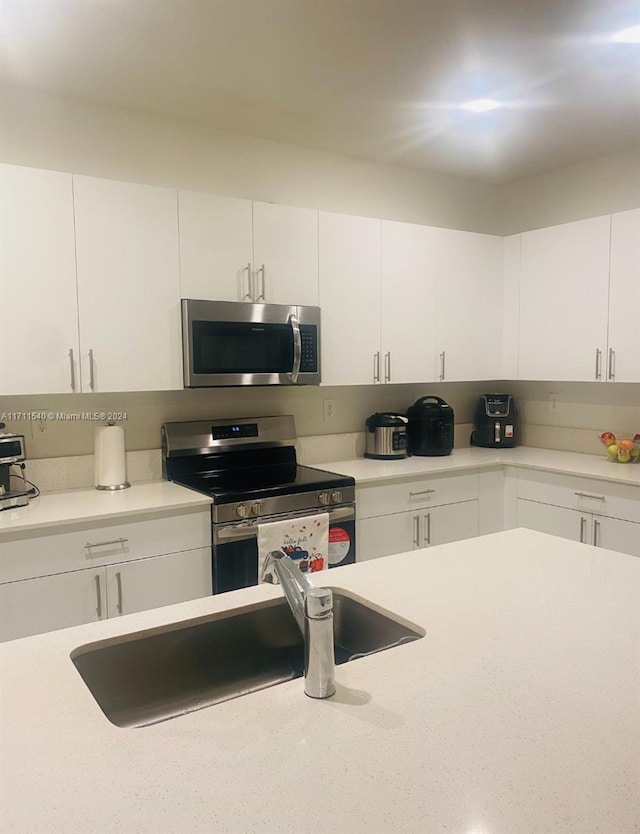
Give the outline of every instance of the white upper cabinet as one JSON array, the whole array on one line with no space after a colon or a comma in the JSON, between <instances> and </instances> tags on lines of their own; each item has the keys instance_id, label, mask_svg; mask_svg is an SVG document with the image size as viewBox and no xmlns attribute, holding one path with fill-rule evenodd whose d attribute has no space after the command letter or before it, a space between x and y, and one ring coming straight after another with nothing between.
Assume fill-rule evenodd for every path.
<instances>
[{"instance_id":1,"label":"white upper cabinet","mask_svg":"<svg viewBox=\"0 0 640 834\"><path fill-rule=\"evenodd\" d=\"M605 378L609 381L630 382L640 382L640 208L612 215L611 232L608 347Z\"/></svg>"},{"instance_id":2,"label":"white upper cabinet","mask_svg":"<svg viewBox=\"0 0 640 834\"><path fill-rule=\"evenodd\" d=\"M181 296L185 298L231 301L246 301L314 306L318 304L318 214L317 210L277 205L203 193L179 191L180 260Z\"/></svg>"},{"instance_id":3,"label":"white upper cabinet","mask_svg":"<svg viewBox=\"0 0 640 834\"><path fill-rule=\"evenodd\" d=\"M523 233L521 239L519 330L519 379L589 381L604 379L606 375L607 305L609 283L610 215Z\"/></svg>"},{"instance_id":4,"label":"white upper cabinet","mask_svg":"<svg viewBox=\"0 0 640 834\"><path fill-rule=\"evenodd\" d=\"M178 194L179 209L180 269L181 297L195 299L211 299L227 301L251 300L252 260L252 204L250 200L239 199L211 194L180 190Z\"/></svg>"},{"instance_id":5,"label":"white upper cabinet","mask_svg":"<svg viewBox=\"0 0 640 834\"><path fill-rule=\"evenodd\" d=\"M436 253L438 230L430 227L398 222L382 221L381 290L381 325L382 381L394 383L418 383L435 381L436 292Z\"/></svg>"},{"instance_id":6,"label":"white upper cabinet","mask_svg":"<svg viewBox=\"0 0 640 834\"><path fill-rule=\"evenodd\" d=\"M503 238L492 235L445 229L439 229L438 234L436 375L439 380L452 381L501 378L503 342L503 292L504 248Z\"/></svg>"},{"instance_id":7,"label":"white upper cabinet","mask_svg":"<svg viewBox=\"0 0 640 834\"><path fill-rule=\"evenodd\" d=\"M255 301L291 305L304 305L317 306L319 297L318 278L318 214L316 210L284 206L271 203L253 202L253 261L254 269L253 280Z\"/></svg>"},{"instance_id":8,"label":"white upper cabinet","mask_svg":"<svg viewBox=\"0 0 640 834\"><path fill-rule=\"evenodd\" d=\"M64 393L80 390L78 332L72 178L70 174L6 165L0 165L0 295L2 310L2 350L0 354L0 394Z\"/></svg>"},{"instance_id":9,"label":"white upper cabinet","mask_svg":"<svg viewBox=\"0 0 640 834\"><path fill-rule=\"evenodd\" d=\"M177 195L175 190L78 176L74 180L78 292L83 391L113 391L163 390L182 388L179 264L178 255Z\"/></svg>"},{"instance_id":10,"label":"white upper cabinet","mask_svg":"<svg viewBox=\"0 0 640 834\"><path fill-rule=\"evenodd\" d=\"M381 220L323 212L319 213L319 244L320 304L322 312L322 383L328 385L367 384L381 381L380 330L380 270Z\"/></svg>"}]
</instances>

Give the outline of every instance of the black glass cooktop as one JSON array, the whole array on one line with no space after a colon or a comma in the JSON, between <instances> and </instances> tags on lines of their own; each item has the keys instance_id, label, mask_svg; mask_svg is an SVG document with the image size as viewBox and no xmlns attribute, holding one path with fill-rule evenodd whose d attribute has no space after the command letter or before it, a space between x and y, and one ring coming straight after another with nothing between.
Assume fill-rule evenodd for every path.
<instances>
[{"instance_id":1,"label":"black glass cooktop","mask_svg":"<svg viewBox=\"0 0 640 834\"><path fill-rule=\"evenodd\" d=\"M201 472L183 475L173 479L178 483L204 493L213 498L215 503L230 503L283 495L334 489L355 485L355 480L351 477L311 467L293 464L276 467L245 467L219 471Z\"/></svg>"}]
</instances>

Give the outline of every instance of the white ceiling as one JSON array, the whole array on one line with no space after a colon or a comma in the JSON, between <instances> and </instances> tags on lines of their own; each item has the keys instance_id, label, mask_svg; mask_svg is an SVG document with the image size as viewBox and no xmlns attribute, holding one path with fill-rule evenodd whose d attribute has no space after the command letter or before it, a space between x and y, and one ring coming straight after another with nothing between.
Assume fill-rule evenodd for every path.
<instances>
[{"instance_id":1,"label":"white ceiling","mask_svg":"<svg viewBox=\"0 0 640 834\"><path fill-rule=\"evenodd\" d=\"M640 144L640 46L608 42L610 33L640 22L640 6L627 0L337 0L0 0L0 80L106 104L295 144L497 182L510 181ZM509 108L475 115L455 109L455 105L481 96L509 101Z\"/></svg>"}]
</instances>

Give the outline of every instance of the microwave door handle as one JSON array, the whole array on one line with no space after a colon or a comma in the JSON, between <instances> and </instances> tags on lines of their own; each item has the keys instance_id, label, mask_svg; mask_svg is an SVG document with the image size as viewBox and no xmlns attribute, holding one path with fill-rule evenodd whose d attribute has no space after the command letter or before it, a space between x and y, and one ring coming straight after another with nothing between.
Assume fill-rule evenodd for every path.
<instances>
[{"instance_id":1,"label":"microwave door handle","mask_svg":"<svg viewBox=\"0 0 640 834\"><path fill-rule=\"evenodd\" d=\"M293 337L293 366L292 371L289 375L289 378L292 383L297 383L301 365L302 349L300 327L297 317L292 313L289 317L289 324L291 325Z\"/></svg>"}]
</instances>

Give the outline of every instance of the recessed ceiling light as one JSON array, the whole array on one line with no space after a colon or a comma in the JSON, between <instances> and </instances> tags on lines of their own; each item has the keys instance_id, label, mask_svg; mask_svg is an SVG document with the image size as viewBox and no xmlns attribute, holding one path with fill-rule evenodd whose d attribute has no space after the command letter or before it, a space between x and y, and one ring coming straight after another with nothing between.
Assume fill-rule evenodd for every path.
<instances>
[{"instance_id":1,"label":"recessed ceiling light","mask_svg":"<svg viewBox=\"0 0 640 834\"><path fill-rule=\"evenodd\" d=\"M503 106L500 102L490 99L479 99L460 105L461 108L472 112L485 112L499 108Z\"/></svg>"},{"instance_id":2,"label":"recessed ceiling light","mask_svg":"<svg viewBox=\"0 0 640 834\"><path fill-rule=\"evenodd\" d=\"M620 31L611 36L611 40L615 42L626 43L640 43L640 25L636 25Z\"/></svg>"}]
</instances>

